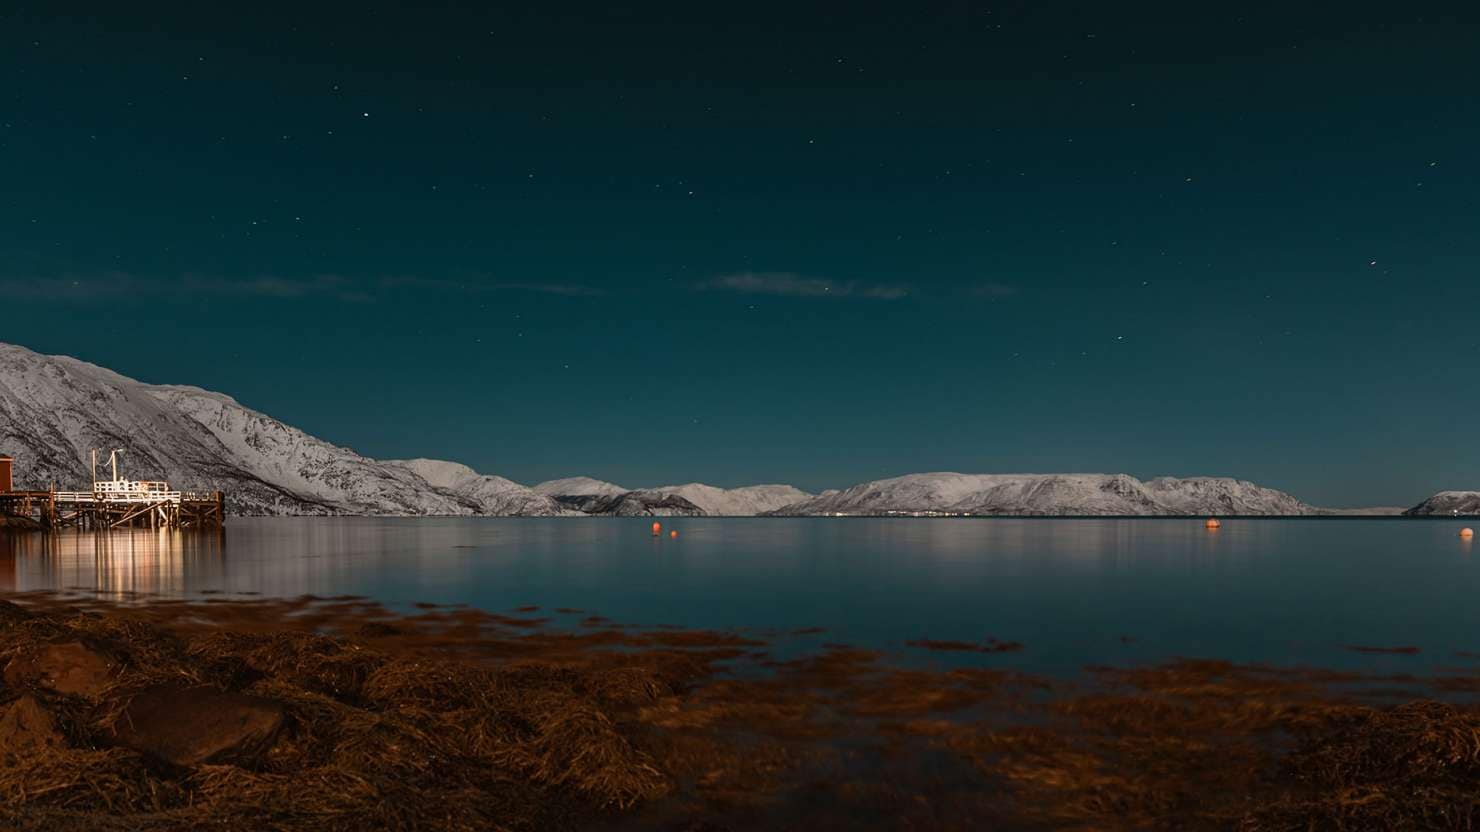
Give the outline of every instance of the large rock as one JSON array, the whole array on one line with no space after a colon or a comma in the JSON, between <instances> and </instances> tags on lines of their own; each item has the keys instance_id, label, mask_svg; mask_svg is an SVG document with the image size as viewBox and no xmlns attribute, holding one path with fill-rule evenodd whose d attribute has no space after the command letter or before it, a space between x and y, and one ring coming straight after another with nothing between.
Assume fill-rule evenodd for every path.
<instances>
[{"instance_id":1,"label":"large rock","mask_svg":"<svg viewBox=\"0 0 1480 832\"><path fill-rule=\"evenodd\" d=\"M61 748L65 745L65 741L57 726L54 716L33 697L26 695L6 706L0 713L0 764L14 765L27 756Z\"/></svg>"},{"instance_id":2,"label":"large rock","mask_svg":"<svg viewBox=\"0 0 1480 832\"><path fill-rule=\"evenodd\" d=\"M271 746L284 724L284 709L279 703L267 699L203 687L186 688L158 687L139 693L127 705L114 729L117 743L178 766L191 766L206 763L248 762Z\"/></svg>"},{"instance_id":3,"label":"large rock","mask_svg":"<svg viewBox=\"0 0 1480 832\"><path fill-rule=\"evenodd\" d=\"M0 601L0 627L5 627L25 621L32 617L29 611L17 604L7 601Z\"/></svg>"},{"instance_id":4,"label":"large rock","mask_svg":"<svg viewBox=\"0 0 1480 832\"><path fill-rule=\"evenodd\" d=\"M116 664L105 656L80 642L71 642L42 644L16 656L6 665L3 676L7 685L13 687L37 685L59 693L95 698L113 682L117 669Z\"/></svg>"}]
</instances>

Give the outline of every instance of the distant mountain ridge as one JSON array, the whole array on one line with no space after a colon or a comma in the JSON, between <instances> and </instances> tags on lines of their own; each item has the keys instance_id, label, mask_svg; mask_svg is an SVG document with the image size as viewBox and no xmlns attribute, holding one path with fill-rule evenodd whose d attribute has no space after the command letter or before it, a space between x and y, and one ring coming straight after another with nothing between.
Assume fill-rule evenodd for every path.
<instances>
[{"instance_id":1,"label":"distant mountain ridge","mask_svg":"<svg viewBox=\"0 0 1480 832\"><path fill-rule=\"evenodd\" d=\"M92 480L87 460L91 449L123 448L123 471L141 478L164 479L185 490L223 489L233 514L299 515L304 514L555 516L583 513L546 494L501 477L482 474L460 463L426 459L379 461L317 438L244 406L229 396L188 386L147 384L67 356L45 356L15 345L0 344L0 451L16 457L16 485L21 488L80 487ZM725 498L742 503L755 499L749 489L737 489L733 499L726 490L703 488L718 506Z\"/></svg>"},{"instance_id":2,"label":"distant mountain ridge","mask_svg":"<svg viewBox=\"0 0 1480 832\"><path fill-rule=\"evenodd\" d=\"M611 496L628 492L632 490L612 483L582 476L553 480L542 482L532 487L535 492L548 496Z\"/></svg>"},{"instance_id":3,"label":"distant mountain ridge","mask_svg":"<svg viewBox=\"0 0 1480 832\"><path fill-rule=\"evenodd\" d=\"M390 460L384 464L402 467L415 473L434 487L446 490L473 504L477 514L492 516L552 516L564 513L563 507L548 497L520 484L502 477L481 474L460 463L426 459Z\"/></svg>"},{"instance_id":4,"label":"distant mountain ridge","mask_svg":"<svg viewBox=\"0 0 1480 832\"><path fill-rule=\"evenodd\" d=\"M924 513L954 515L1081 516L1253 515L1301 516L1322 513L1286 493L1238 480L1209 477L1180 478L1160 477L1144 482L1125 474L967 474L939 472L910 475L865 483L784 507L771 513L796 516L839 515L875 515Z\"/></svg>"},{"instance_id":5,"label":"distant mountain ridge","mask_svg":"<svg viewBox=\"0 0 1480 832\"><path fill-rule=\"evenodd\" d=\"M751 516L764 514L804 500L812 499L813 495L789 485L770 484L750 486L732 489L722 489L700 483L689 483L676 486L665 486L648 490L682 498L692 503L711 516Z\"/></svg>"},{"instance_id":6,"label":"distant mountain ridge","mask_svg":"<svg viewBox=\"0 0 1480 832\"><path fill-rule=\"evenodd\" d=\"M631 489L588 477L574 477L540 483L532 490L556 499L565 505L593 513L641 513L638 506L646 506L648 514L691 514L707 516L753 516L766 513L814 496L789 485L759 485L730 489L719 488L700 483L637 489Z\"/></svg>"},{"instance_id":7,"label":"distant mountain ridge","mask_svg":"<svg viewBox=\"0 0 1480 832\"><path fill-rule=\"evenodd\" d=\"M770 484L727 489L697 483L634 489L587 477L570 477L527 486L453 462L427 459L375 460L307 434L223 395L189 386L146 384L68 356L45 356L18 346L0 344L0 452L15 456L18 488L77 487L91 481L86 460L91 449L124 448L124 470L135 477L165 479L185 490L221 489L228 494L228 508L234 514L322 514L545 516L611 515L622 516L806 516L843 514L1088 515L1117 516L1358 514L1368 511L1317 509L1283 492L1234 479L1211 477L1137 479L1123 474L912 474L813 495L789 485ZM1444 492L1405 512L1412 515L1480 512L1480 492Z\"/></svg>"},{"instance_id":8,"label":"distant mountain ridge","mask_svg":"<svg viewBox=\"0 0 1480 832\"><path fill-rule=\"evenodd\" d=\"M583 495L559 495L554 498L562 505L584 514L607 516L705 516L706 512L691 502L676 495L661 492L640 490L613 494Z\"/></svg>"}]
</instances>

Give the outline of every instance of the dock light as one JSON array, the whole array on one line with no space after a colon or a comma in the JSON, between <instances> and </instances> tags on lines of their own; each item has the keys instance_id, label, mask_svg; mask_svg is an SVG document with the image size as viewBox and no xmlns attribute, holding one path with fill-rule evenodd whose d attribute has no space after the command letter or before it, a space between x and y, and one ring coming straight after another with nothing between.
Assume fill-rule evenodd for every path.
<instances>
[{"instance_id":1,"label":"dock light","mask_svg":"<svg viewBox=\"0 0 1480 832\"><path fill-rule=\"evenodd\" d=\"M1205 522L1205 528L1212 530L1221 528L1221 521L1216 518L1208 518Z\"/></svg>"},{"instance_id":2,"label":"dock light","mask_svg":"<svg viewBox=\"0 0 1480 832\"><path fill-rule=\"evenodd\" d=\"M1467 527L1460 530L1459 537L1468 539L1474 537L1474 529Z\"/></svg>"},{"instance_id":3,"label":"dock light","mask_svg":"<svg viewBox=\"0 0 1480 832\"><path fill-rule=\"evenodd\" d=\"M676 539L679 535L678 530L671 530L670 533L670 539Z\"/></svg>"},{"instance_id":4,"label":"dock light","mask_svg":"<svg viewBox=\"0 0 1480 832\"><path fill-rule=\"evenodd\" d=\"M662 529L662 523L655 521L652 525L652 536L660 536Z\"/></svg>"}]
</instances>

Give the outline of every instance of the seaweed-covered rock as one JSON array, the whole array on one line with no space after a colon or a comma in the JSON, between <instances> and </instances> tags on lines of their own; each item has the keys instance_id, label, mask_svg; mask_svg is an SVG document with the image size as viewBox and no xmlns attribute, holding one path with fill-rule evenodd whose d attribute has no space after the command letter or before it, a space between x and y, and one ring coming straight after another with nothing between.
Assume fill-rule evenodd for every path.
<instances>
[{"instance_id":1,"label":"seaweed-covered rock","mask_svg":"<svg viewBox=\"0 0 1480 832\"><path fill-rule=\"evenodd\" d=\"M79 641L42 644L13 657L4 670L4 680L8 686L19 687L33 684L60 693L95 698L113 682L117 674L116 664L107 657Z\"/></svg>"},{"instance_id":2,"label":"seaweed-covered rock","mask_svg":"<svg viewBox=\"0 0 1480 832\"><path fill-rule=\"evenodd\" d=\"M32 615L23 607L10 601L0 601L0 628L4 628L29 619Z\"/></svg>"},{"instance_id":3,"label":"seaweed-covered rock","mask_svg":"<svg viewBox=\"0 0 1480 832\"><path fill-rule=\"evenodd\" d=\"M177 766L190 766L211 762L247 762L268 748L284 724L284 709L279 703L263 698L201 687L187 688L162 687L147 690L135 696L123 710L113 732L120 744Z\"/></svg>"},{"instance_id":4,"label":"seaweed-covered rock","mask_svg":"<svg viewBox=\"0 0 1480 832\"><path fill-rule=\"evenodd\" d=\"M65 742L53 715L33 697L28 695L13 702L0 711L0 764L15 765L22 757L63 747Z\"/></svg>"}]
</instances>

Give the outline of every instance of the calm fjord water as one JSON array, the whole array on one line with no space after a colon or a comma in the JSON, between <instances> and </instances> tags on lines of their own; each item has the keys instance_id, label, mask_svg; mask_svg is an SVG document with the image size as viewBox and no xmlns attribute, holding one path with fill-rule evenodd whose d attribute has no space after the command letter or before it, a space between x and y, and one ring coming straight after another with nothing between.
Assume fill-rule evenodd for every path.
<instances>
[{"instance_id":1,"label":"calm fjord water","mask_svg":"<svg viewBox=\"0 0 1480 832\"><path fill-rule=\"evenodd\" d=\"M1451 662L1456 651L1480 651L1480 553L1456 537L1462 522L1353 519L1230 520L1216 533L1189 519L671 519L662 538L651 537L648 519L334 518L244 518L231 520L222 536L139 530L103 534L0 534L0 591L72 589L108 597L136 593L191 597L213 592L292 596L364 595L397 607L419 602L462 603L497 612L535 603L558 626L575 626L581 616L551 613L557 607L577 608L627 624L775 630L827 628L810 642L835 641L913 653L903 642L920 638L979 641L991 638L1023 642L1021 652L995 655L953 654L945 658L1048 671L1185 656L1328 666L1388 666L1417 671ZM1423 648L1420 656L1371 655L1349 651L1349 645Z\"/></svg>"}]
</instances>

